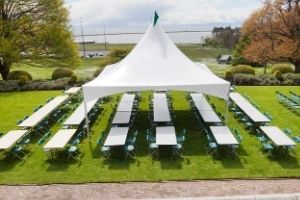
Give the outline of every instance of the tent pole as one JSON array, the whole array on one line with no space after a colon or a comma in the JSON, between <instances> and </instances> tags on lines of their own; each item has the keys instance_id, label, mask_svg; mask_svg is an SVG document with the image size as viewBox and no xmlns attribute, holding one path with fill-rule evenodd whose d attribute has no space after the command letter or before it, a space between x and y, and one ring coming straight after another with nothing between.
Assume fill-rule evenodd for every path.
<instances>
[{"instance_id":1,"label":"tent pole","mask_svg":"<svg viewBox=\"0 0 300 200\"><path fill-rule=\"evenodd\" d=\"M84 107L85 117L86 129L88 136L90 136L89 123L87 111L87 107L85 99L85 96L84 99Z\"/></svg>"},{"instance_id":2,"label":"tent pole","mask_svg":"<svg viewBox=\"0 0 300 200\"><path fill-rule=\"evenodd\" d=\"M230 90L229 89L228 94L227 98L228 98L226 102L228 102L226 104L225 119L225 124L227 127L228 123L228 113L230 100L229 99Z\"/></svg>"},{"instance_id":3,"label":"tent pole","mask_svg":"<svg viewBox=\"0 0 300 200\"><path fill-rule=\"evenodd\" d=\"M226 105L225 118L225 124L227 127L228 123L227 125L228 121L228 113L229 105L229 101L228 99Z\"/></svg>"}]
</instances>

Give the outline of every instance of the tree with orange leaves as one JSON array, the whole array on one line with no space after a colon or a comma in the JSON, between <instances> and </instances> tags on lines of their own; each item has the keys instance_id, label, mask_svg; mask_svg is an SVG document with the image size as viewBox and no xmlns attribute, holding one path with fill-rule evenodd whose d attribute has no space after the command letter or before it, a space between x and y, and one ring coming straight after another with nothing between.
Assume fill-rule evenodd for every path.
<instances>
[{"instance_id":1,"label":"tree with orange leaves","mask_svg":"<svg viewBox=\"0 0 300 200\"><path fill-rule=\"evenodd\" d=\"M295 73L300 73L300 0L268 0L264 2L263 7L254 12L245 22L241 30L242 35L250 38L250 42L242 53L245 58L251 61L263 64L270 62L289 62L295 65Z\"/></svg>"}]
</instances>

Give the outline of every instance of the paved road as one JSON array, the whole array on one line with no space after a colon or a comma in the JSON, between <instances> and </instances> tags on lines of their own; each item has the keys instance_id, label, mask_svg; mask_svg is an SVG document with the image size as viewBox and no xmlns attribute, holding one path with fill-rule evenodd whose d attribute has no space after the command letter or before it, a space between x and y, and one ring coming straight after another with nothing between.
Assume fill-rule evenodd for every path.
<instances>
[{"instance_id":1,"label":"paved road","mask_svg":"<svg viewBox=\"0 0 300 200\"><path fill-rule=\"evenodd\" d=\"M71 185L67 184L58 184L38 186L34 185L10 186L0 186L0 200L13 199L44 199L42 200L53 199L66 200L73 199L77 200L104 199L197 199L201 200L214 199L222 200L237 199L262 199L300 199L300 179L278 179L276 180L244 180L200 181L189 181L150 183L141 182L125 183L102 183L80 184ZM264 194L272 194L267 196Z\"/></svg>"}]
</instances>

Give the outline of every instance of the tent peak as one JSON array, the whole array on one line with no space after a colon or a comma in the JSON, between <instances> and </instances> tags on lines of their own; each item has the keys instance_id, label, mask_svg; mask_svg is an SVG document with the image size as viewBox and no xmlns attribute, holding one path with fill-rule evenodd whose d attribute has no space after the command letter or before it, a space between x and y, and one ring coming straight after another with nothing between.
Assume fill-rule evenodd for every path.
<instances>
[{"instance_id":1,"label":"tent peak","mask_svg":"<svg viewBox=\"0 0 300 200\"><path fill-rule=\"evenodd\" d=\"M154 26L155 26L159 18L159 16L155 10L154 15L153 27Z\"/></svg>"}]
</instances>

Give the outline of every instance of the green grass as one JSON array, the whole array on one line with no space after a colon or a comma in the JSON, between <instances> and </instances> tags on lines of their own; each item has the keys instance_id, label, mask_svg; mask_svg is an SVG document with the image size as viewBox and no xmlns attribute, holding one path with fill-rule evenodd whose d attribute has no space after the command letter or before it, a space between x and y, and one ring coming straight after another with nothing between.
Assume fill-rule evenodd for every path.
<instances>
[{"instance_id":1,"label":"green grass","mask_svg":"<svg viewBox=\"0 0 300 200\"><path fill-rule=\"evenodd\" d=\"M187 129L187 139L184 145L184 159L171 160L167 159L153 160L147 156L147 144L145 138L145 130L150 126L147 118L148 114L148 92L143 92L139 115L136 122L135 127L140 130L136 145L137 155L137 161L117 159L101 162L99 152L99 148L96 143L101 131L109 128L107 122L112 110L112 106L116 106L116 96L108 103L104 105L105 109L91 129L91 137L81 142L79 146L83 153L80 162L66 161L55 161L50 163L46 161L47 155L35 141L28 146L32 154L24 163L0 158L0 184L40 183L71 183L94 182L141 181L176 180L205 179L238 178L296 177L300 176L300 144L295 148L296 156L283 159L274 159L260 156L260 145L255 136L246 131L240 123L229 112L229 127L239 129L244 139L238 150L239 158L235 160L226 158L218 160L206 155L204 148L206 141L205 135L199 134L199 127L193 114L189 109L189 105L182 92L172 92L176 116L175 127L178 132L183 128ZM288 127L294 132L300 134L299 120L300 118L279 104L276 98L275 89L287 94L290 89L300 95L300 87L238 87L238 91L249 96L256 103L261 106L261 110L269 112L274 118L271 124L281 128ZM16 128L16 121L31 112L34 107L45 102L48 97L60 94L60 91L52 92L23 92L1 93L0 98L1 105L0 112L0 131L6 131ZM224 101L216 98L211 98L219 111L224 112L225 108ZM62 125L55 125L52 131L57 131Z\"/></svg>"}]
</instances>

